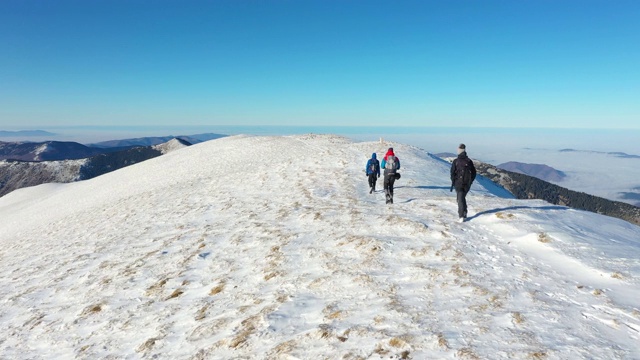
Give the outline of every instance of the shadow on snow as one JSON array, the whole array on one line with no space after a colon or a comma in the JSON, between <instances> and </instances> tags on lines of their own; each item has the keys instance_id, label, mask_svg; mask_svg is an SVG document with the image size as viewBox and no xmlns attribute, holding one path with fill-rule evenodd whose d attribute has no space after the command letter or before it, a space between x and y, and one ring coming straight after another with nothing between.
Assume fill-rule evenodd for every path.
<instances>
[{"instance_id":1,"label":"shadow on snow","mask_svg":"<svg viewBox=\"0 0 640 360\"><path fill-rule=\"evenodd\" d=\"M538 207L528 206L513 206L511 207L507 207L488 210L477 213L472 216L467 218L467 221L471 220L480 216L497 213L500 212L526 209L535 210L551 211L554 210L569 210L570 208L562 206L542 206Z\"/></svg>"}]
</instances>

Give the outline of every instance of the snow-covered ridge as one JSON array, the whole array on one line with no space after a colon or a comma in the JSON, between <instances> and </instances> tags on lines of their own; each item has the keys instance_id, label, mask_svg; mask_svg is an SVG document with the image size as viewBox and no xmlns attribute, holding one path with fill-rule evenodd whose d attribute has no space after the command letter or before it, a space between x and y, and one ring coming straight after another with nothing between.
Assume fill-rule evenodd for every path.
<instances>
[{"instance_id":1,"label":"snow-covered ridge","mask_svg":"<svg viewBox=\"0 0 640 360\"><path fill-rule=\"evenodd\" d=\"M457 224L455 194L449 191L448 164L417 148L400 144L356 143L331 134L284 137L235 136L204 142L86 181L61 185L44 185L17 190L0 199L0 358L61 358L274 359L357 358L626 359L639 358L640 310L636 299L640 298L640 228L623 221L535 201L514 200L486 179L477 179L468 198L472 218L467 223ZM373 151L380 156L392 145L402 164L393 206L385 205L381 191L369 196L363 167Z\"/></svg>"},{"instance_id":2,"label":"snow-covered ridge","mask_svg":"<svg viewBox=\"0 0 640 360\"><path fill-rule=\"evenodd\" d=\"M164 143L152 146L152 148L153 148L159 151L163 154L184 148L192 145L188 142L178 138L174 138Z\"/></svg>"}]
</instances>

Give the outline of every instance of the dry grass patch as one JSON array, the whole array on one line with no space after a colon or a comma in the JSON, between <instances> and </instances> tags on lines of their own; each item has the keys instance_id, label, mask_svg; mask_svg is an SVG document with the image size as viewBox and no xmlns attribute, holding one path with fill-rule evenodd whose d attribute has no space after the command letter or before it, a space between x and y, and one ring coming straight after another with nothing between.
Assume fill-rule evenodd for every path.
<instances>
[{"instance_id":1,"label":"dry grass patch","mask_svg":"<svg viewBox=\"0 0 640 360\"><path fill-rule=\"evenodd\" d=\"M327 318L332 320L336 319L340 319L343 318L343 312L338 310L338 311L333 312L328 315Z\"/></svg>"},{"instance_id":2,"label":"dry grass patch","mask_svg":"<svg viewBox=\"0 0 640 360\"><path fill-rule=\"evenodd\" d=\"M603 294L605 293L600 289L594 289L593 294L593 295L598 296L602 295Z\"/></svg>"},{"instance_id":3,"label":"dry grass patch","mask_svg":"<svg viewBox=\"0 0 640 360\"><path fill-rule=\"evenodd\" d=\"M154 337L156 338L151 338L146 341L142 344L136 349L136 352L144 352L152 349L155 344L157 341L163 339L160 337Z\"/></svg>"},{"instance_id":4,"label":"dry grass patch","mask_svg":"<svg viewBox=\"0 0 640 360\"><path fill-rule=\"evenodd\" d=\"M456 265L453 265L451 271L449 271L457 276L460 277L468 276L469 274L470 273L466 271L461 269L459 264L454 264Z\"/></svg>"},{"instance_id":5,"label":"dry grass patch","mask_svg":"<svg viewBox=\"0 0 640 360\"><path fill-rule=\"evenodd\" d=\"M202 320L206 317L206 313L210 305L206 304L198 311L195 317L195 320L198 321Z\"/></svg>"},{"instance_id":6,"label":"dry grass patch","mask_svg":"<svg viewBox=\"0 0 640 360\"><path fill-rule=\"evenodd\" d=\"M510 213L505 213L499 212L494 215L500 219L511 219L515 217L516 216Z\"/></svg>"},{"instance_id":7,"label":"dry grass patch","mask_svg":"<svg viewBox=\"0 0 640 360\"><path fill-rule=\"evenodd\" d=\"M401 339L395 337L389 340L389 345L396 348L401 348L406 346L407 344L406 342Z\"/></svg>"},{"instance_id":8,"label":"dry grass patch","mask_svg":"<svg viewBox=\"0 0 640 360\"><path fill-rule=\"evenodd\" d=\"M88 306L82 311L81 316L86 316L97 313L102 311L103 307L103 305L101 304L96 304Z\"/></svg>"},{"instance_id":9,"label":"dry grass patch","mask_svg":"<svg viewBox=\"0 0 640 360\"><path fill-rule=\"evenodd\" d=\"M270 358L280 358L276 355L284 355L290 353L295 347L297 343L293 340L289 340L284 342L283 342L274 347L273 350L268 353L267 352L267 357Z\"/></svg>"},{"instance_id":10,"label":"dry grass patch","mask_svg":"<svg viewBox=\"0 0 640 360\"><path fill-rule=\"evenodd\" d=\"M616 279L623 280L624 278L620 273L616 272L611 275L611 277Z\"/></svg>"},{"instance_id":11,"label":"dry grass patch","mask_svg":"<svg viewBox=\"0 0 640 360\"><path fill-rule=\"evenodd\" d=\"M442 333L438 333L437 336L438 340L438 344L440 347L447 348L448 350L449 346L448 342Z\"/></svg>"},{"instance_id":12,"label":"dry grass patch","mask_svg":"<svg viewBox=\"0 0 640 360\"><path fill-rule=\"evenodd\" d=\"M180 296L184 293L184 291L180 289L176 289L175 291L168 296L165 300L165 301L168 300L179 297Z\"/></svg>"},{"instance_id":13,"label":"dry grass patch","mask_svg":"<svg viewBox=\"0 0 640 360\"><path fill-rule=\"evenodd\" d=\"M146 294L148 296L150 296L160 291L168 281L168 278L164 278L166 279L163 279L157 283L148 288Z\"/></svg>"},{"instance_id":14,"label":"dry grass patch","mask_svg":"<svg viewBox=\"0 0 640 360\"><path fill-rule=\"evenodd\" d=\"M269 273L264 276L264 280L267 281L271 279L280 275L281 275L279 271L274 271Z\"/></svg>"},{"instance_id":15,"label":"dry grass patch","mask_svg":"<svg viewBox=\"0 0 640 360\"><path fill-rule=\"evenodd\" d=\"M30 329L34 329L35 327L41 323L45 316L44 314L40 314L33 317L24 324L23 326L30 326ZM86 308L85 311L86 313Z\"/></svg>"},{"instance_id":16,"label":"dry grass patch","mask_svg":"<svg viewBox=\"0 0 640 360\"><path fill-rule=\"evenodd\" d=\"M474 287L473 292L474 294L482 296L486 296L490 294L490 292L489 290L485 288L474 284L473 287Z\"/></svg>"},{"instance_id":17,"label":"dry grass patch","mask_svg":"<svg viewBox=\"0 0 640 360\"><path fill-rule=\"evenodd\" d=\"M487 304L481 304L479 305L473 305L469 306L469 309L479 313L486 313L489 307L489 305Z\"/></svg>"},{"instance_id":18,"label":"dry grass patch","mask_svg":"<svg viewBox=\"0 0 640 360\"><path fill-rule=\"evenodd\" d=\"M329 329L325 328L320 328L322 329L319 329L320 338L323 339L327 339L331 337L332 335L331 331Z\"/></svg>"},{"instance_id":19,"label":"dry grass patch","mask_svg":"<svg viewBox=\"0 0 640 360\"><path fill-rule=\"evenodd\" d=\"M247 342L249 336L255 332L259 319L257 316L253 316L246 319L241 322L242 327L237 335L234 337L229 345L232 348L236 348Z\"/></svg>"},{"instance_id":20,"label":"dry grass patch","mask_svg":"<svg viewBox=\"0 0 640 360\"><path fill-rule=\"evenodd\" d=\"M530 353L528 356L529 358L538 360L547 358L547 353L546 353L542 351L537 351L539 352Z\"/></svg>"},{"instance_id":21,"label":"dry grass patch","mask_svg":"<svg viewBox=\"0 0 640 360\"><path fill-rule=\"evenodd\" d=\"M423 223L416 221L411 220L394 215L388 216L385 222L387 224L402 226L407 227L418 233L427 231L429 230L427 225Z\"/></svg>"},{"instance_id":22,"label":"dry grass patch","mask_svg":"<svg viewBox=\"0 0 640 360\"><path fill-rule=\"evenodd\" d=\"M411 256L416 257L422 257L427 255L431 249L429 246L426 246L418 250L413 250L411 254Z\"/></svg>"},{"instance_id":23,"label":"dry grass patch","mask_svg":"<svg viewBox=\"0 0 640 360\"><path fill-rule=\"evenodd\" d=\"M488 300L491 305L495 308L502 308L503 306L503 304L499 296L494 294Z\"/></svg>"},{"instance_id":24,"label":"dry grass patch","mask_svg":"<svg viewBox=\"0 0 640 360\"><path fill-rule=\"evenodd\" d=\"M550 236L548 234L544 233L539 233L538 236L538 241L542 243L550 243L552 240Z\"/></svg>"},{"instance_id":25,"label":"dry grass patch","mask_svg":"<svg viewBox=\"0 0 640 360\"><path fill-rule=\"evenodd\" d=\"M225 287L226 284L223 282L214 287L210 290L209 295L215 295L223 291Z\"/></svg>"},{"instance_id":26,"label":"dry grass patch","mask_svg":"<svg viewBox=\"0 0 640 360\"><path fill-rule=\"evenodd\" d=\"M513 315L512 316L514 323L518 324L522 324L524 322L524 318L519 312L515 312L511 314Z\"/></svg>"},{"instance_id":27,"label":"dry grass patch","mask_svg":"<svg viewBox=\"0 0 640 360\"><path fill-rule=\"evenodd\" d=\"M463 359L467 359L480 360L480 358L474 351L469 348L463 348L457 351L457 356Z\"/></svg>"},{"instance_id":28,"label":"dry grass patch","mask_svg":"<svg viewBox=\"0 0 640 360\"><path fill-rule=\"evenodd\" d=\"M379 344L378 344L374 350L373 351L373 352L382 356L386 355L390 352L389 351L385 349Z\"/></svg>"}]
</instances>

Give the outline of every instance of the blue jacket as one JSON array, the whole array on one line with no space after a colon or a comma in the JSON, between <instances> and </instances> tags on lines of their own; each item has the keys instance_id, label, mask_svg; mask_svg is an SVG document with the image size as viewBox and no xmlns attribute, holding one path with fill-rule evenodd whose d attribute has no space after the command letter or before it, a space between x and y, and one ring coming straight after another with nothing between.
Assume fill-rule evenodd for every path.
<instances>
[{"instance_id":1,"label":"blue jacket","mask_svg":"<svg viewBox=\"0 0 640 360\"><path fill-rule=\"evenodd\" d=\"M376 153L373 153L371 159L368 160L365 169L367 175L373 174L373 173L377 174L377 177L380 177L380 166ZM372 168L372 164L373 166L373 171Z\"/></svg>"}]
</instances>

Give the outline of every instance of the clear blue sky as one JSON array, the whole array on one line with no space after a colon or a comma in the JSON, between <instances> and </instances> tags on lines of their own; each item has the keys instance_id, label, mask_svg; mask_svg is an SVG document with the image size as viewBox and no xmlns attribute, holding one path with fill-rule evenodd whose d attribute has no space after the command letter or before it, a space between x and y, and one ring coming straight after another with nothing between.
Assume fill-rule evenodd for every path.
<instances>
[{"instance_id":1,"label":"clear blue sky","mask_svg":"<svg viewBox=\"0 0 640 360\"><path fill-rule=\"evenodd\" d=\"M539 127L589 128L640 128L640 1L611 0L397 1L212 0L208 1L1 0L0 5L0 129L84 125L289 125Z\"/></svg>"}]
</instances>

